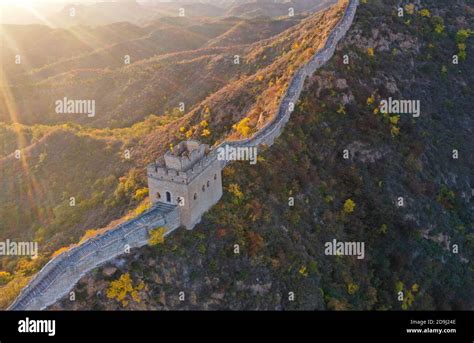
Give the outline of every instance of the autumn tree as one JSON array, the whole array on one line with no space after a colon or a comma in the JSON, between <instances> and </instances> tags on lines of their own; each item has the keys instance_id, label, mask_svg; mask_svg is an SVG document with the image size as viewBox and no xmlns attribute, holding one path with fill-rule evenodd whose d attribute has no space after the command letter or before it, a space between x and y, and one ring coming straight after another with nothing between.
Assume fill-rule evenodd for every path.
<instances>
[{"instance_id":1,"label":"autumn tree","mask_svg":"<svg viewBox=\"0 0 474 343\"><path fill-rule=\"evenodd\" d=\"M243 193L240 189L239 185L235 183L231 183L228 187L228 191L234 196L234 202L235 204L239 204L242 199L244 198L244 194Z\"/></svg>"},{"instance_id":2,"label":"autumn tree","mask_svg":"<svg viewBox=\"0 0 474 343\"><path fill-rule=\"evenodd\" d=\"M12 279L12 277L10 273L5 271L0 271L0 285L6 284L7 283Z\"/></svg>"},{"instance_id":3,"label":"autumn tree","mask_svg":"<svg viewBox=\"0 0 474 343\"><path fill-rule=\"evenodd\" d=\"M241 136L246 137L247 137L250 131L250 127L249 125L250 119L248 118L244 118L238 123L234 125L233 126L234 130L238 132Z\"/></svg>"},{"instance_id":4,"label":"autumn tree","mask_svg":"<svg viewBox=\"0 0 474 343\"><path fill-rule=\"evenodd\" d=\"M353 212L356 206L355 202L352 199L348 198L344 203L343 208L344 213L346 213L348 214Z\"/></svg>"},{"instance_id":5,"label":"autumn tree","mask_svg":"<svg viewBox=\"0 0 474 343\"><path fill-rule=\"evenodd\" d=\"M251 256L255 256L258 251L263 248L265 244L262 236L255 232L248 232L247 235L250 244L249 249L249 253Z\"/></svg>"},{"instance_id":6,"label":"autumn tree","mask_svg":"<svg viewBox=\"0 0 474 343\"><path fill-rule=\"evenodd\" d=\"M135 200L140 201L145 197L148 195L148 191L149 191L147 187L143 187L145 188L140 188L135 191L134 198Z\"/></svg>"},{"instance_id":7,"label":"autumn tree","mask_svg":"<svg viewBox=\"0 0 474 343\"><path fill-rule=\"evenodd\" d=\"M164 236L167 230L165 227L158 227L158 228L151 230L149 234L149 238L148 242L150 246L155 246L161 244L163 244L165 239L165 236Z\"/></svg>"},{"instance_id":8,"label":"autumn tree","mask_svg":"<svg viewBox=\"0 0 474 343\"><path fill-rule=\"evenodd\" d=\"M130 299L138 303L141 301L139 293L145 286L144 282L140 282L136 287L134 287L129 272L121 275L119 279L111 282L108 289L107 288L106 294L109 299L114 299L120 302L124 307L128 305Z\"/></svg>"}]
</instances>

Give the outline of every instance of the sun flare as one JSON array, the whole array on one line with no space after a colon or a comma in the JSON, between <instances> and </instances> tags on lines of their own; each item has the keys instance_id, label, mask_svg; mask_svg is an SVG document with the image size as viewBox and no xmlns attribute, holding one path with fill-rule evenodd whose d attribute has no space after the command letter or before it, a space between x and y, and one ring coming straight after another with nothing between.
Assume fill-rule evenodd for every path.
<instances>
[{"instance_id":1,"label":"sun flare","mask_svg":"<svg viewBox=\"0 0 474 343\"><path fill-rule=\"evenodd\" d=\"M30 5L34 3L38 3L38 1L36 0L0 0L0 5Z\"/></svg>"}]
</instances>

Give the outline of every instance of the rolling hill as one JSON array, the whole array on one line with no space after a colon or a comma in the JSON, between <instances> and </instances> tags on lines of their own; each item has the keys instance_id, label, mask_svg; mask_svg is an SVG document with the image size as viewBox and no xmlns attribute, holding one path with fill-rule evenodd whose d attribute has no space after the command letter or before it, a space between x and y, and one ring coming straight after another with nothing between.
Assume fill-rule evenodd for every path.
<instances>
[{"instance_id":1,"label":"rolling hill","mask_svg":"<svg viewBox=\"0 0 474 343\"><path fill-rule=\"evenodd\" d=\"M277 20L223 20L224 24L213 22L201 24L214 27L213 35L192 32L197 25L163 28L149 33L144 37L114 44L74 58L65 59L22 74L10 88L13 100L18 108L18 120L25 124L54 124L73 122L96 127L125 127L142 120L151 113L170 112L183 101L190 111L206 98L223 87L232 92L257 94L271 82L274 91L281 93L292 71L287 65L297 66L310 56L314 50L322 46L325 37L341 11L341 7L335 6L326 18L317 13L311 16ZM58 115L54 110L55 101L64 97L79 99L96 99L96 117ZM7 103L0 101L0 118L8 123ZM233 118L240 118L248 108L236 107ZM257 72L267 67L265 80L255 81L260 77ZM124 54L129 54L132 62L129 66L123 64ZM219 107L217 97L213 96L213 107ZM242 63L234 64L236 54L241 59ZM263 123L266 118L255 119ZM269 116L270 108L263 116Z\"/></svg>"}]
</instances>

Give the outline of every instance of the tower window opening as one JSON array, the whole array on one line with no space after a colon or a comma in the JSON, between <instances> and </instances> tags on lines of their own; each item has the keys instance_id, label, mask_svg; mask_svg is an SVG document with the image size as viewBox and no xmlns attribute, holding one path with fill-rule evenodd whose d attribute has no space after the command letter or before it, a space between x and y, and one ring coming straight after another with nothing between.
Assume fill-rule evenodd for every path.
<instances>
[{"instance_id":1,"label":"tower window opening","mask_svg":"<svg viewBox=\"0 0 474 343\"><path fill-rule=\"evenodd\" d=\"M166 192L166 200L167 202L171 202L171 196L170 192Z\"/></svg>"}]
</instances>

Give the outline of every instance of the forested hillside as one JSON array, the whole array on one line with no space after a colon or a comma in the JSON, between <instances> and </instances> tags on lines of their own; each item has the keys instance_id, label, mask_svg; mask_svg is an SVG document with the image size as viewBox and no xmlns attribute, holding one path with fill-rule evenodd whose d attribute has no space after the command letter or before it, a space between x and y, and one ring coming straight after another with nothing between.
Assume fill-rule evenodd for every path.
<instances>
[{"instance_id":1,"label":"forested hillside","mask_svg":"<svg viewBox=\"0 0 474 343\"><path fill-rule=\"evenodd\" d=\"M8 60L1 74L0 127L0 184L3 191L0 195L0 239L39 242L39 259L8 257L0 259L0 307L5 307L30 276L34 275L51 257L105 229L142 212L150 206L147 196L145 167L172 145L184 139L194 138L210 144L229 138L236 138L251 134L271 119L294 71L323 46L328 34L341 16L347 1L341 1L326 11L287 18L263 18L259 20L236 18L217 20L206 18L164 18L140 27L129 24L113 24L107 27L59 29L41 28L43 33L30 38L20 27L8 27L8 44L3 47ZM53 104L63 98L97 100L96 116L55 113ZM70 43L70 50L57 49L50 55L38 48L49 40L57 44ZM130 65L121 65L124 51L133 51ZM91 46L80 54L81 44L88 35L92 35ZM16 49L22 52L22 64L13 64ZM108 44L104 38L110 29L114 32ZM245 131L233 128L242 119ZM240 63L234 63L236 55L240 57ZM185 109L180 109L180 102L185 102Z\"/></svg>"},{"instance_id":2,"label":"forested hillside","mask_svg":"<svg viewBox=\"0 0 474 343\"><path fill-rule=\"evenodd\" d=\"M193 231L178 231L156 246L143 248L111 262L82 279L76 288L76 302L65 299L53 308L78 309L208 309L451 310L472 310L474 306L474 239L472 151L474 147L472 93L474 57L472 38L473 7L462 1L454 2L446 0L424 1L422 7L404 3L404 16L398 16L396 0L369 0L361 2L353 25L330 62L311 79L281 138L269 149L261 153L257 164L235 163L224 170L224 197ZM324 255L324 243L332 240L365 242L365 258ZM421 109L419 118L408 114L380 113L380 100L390 98L420 100ZM117 298L117 290L131 288L134 292ZM453 54L459 57L459 64L453 64ZM181 290L186 296L183 302L178 298ZM344 54L349 57L349 64L344 64ZM294 198L294 206L289 206L289 198Z\"/></svg>"}]
</instances>

